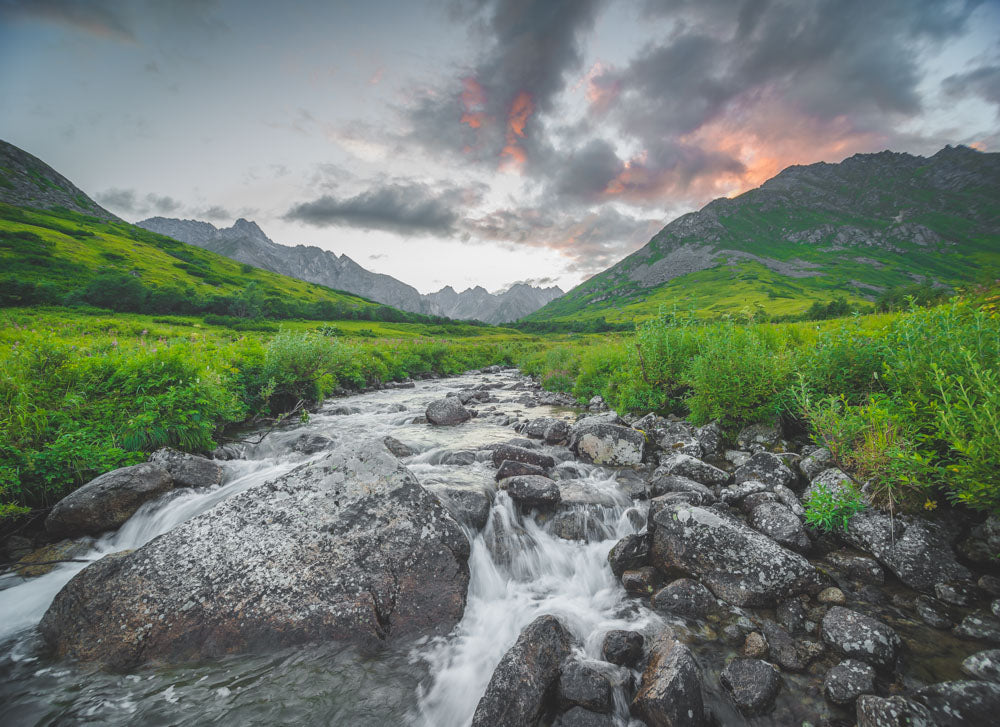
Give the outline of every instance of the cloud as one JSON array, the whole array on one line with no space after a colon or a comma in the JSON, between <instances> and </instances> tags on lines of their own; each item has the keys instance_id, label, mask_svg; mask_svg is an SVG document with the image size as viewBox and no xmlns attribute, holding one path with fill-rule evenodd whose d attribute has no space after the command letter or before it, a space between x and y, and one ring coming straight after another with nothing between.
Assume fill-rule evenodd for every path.
<instances>
[{"instance_id":1,"label":"cloud","mask_svg":"<svg viewBox=\"0 0 1000 727\"><path fill-rule=\"evenodd\" d=\"M996 113L1000 114L1000 64L990 66L984 66L965 73L952 75L944 79L942 86L945 94L953 98L959 98L969 96L977 96L988 102L999 105Z\"/></svg>"},{"instance_id":2,"label":"cloud","mask_svg":"<svg viewBox=\"0 0 1000 727\"><path fill-rule=\"evenodd\" d=\"M97 35L124 41L133 42L135 38L130 17L123 3L115 0L4 0L0 5L0 17L7 16L14 19L30 19L41 20L71 27Z\"/></svg>"},{"instance_id":3,"label":"cloud","mask_svg":"<svg viewBox=\"0 0 1000 727\"><path fill-rule=\"evenodd\" d=\"M318 227L332 227L339 226L382 230L406 234L451 234L459 217L460 210L479 201L481 190L473 188L465 189L444 185L437 186L409 181L391 181L377 184L352 197L339 197L324 195L315 200L295 205L284 215L284 219Z\"/></svg>"},{"instance_id":4,"label":"cloud","mask_svg":"<svg viewBox=\"0 0 1000 727\"><path fill-rule=\"evenodd\" d=\"M133 189L112 188L95 195L95 200L104 206L126 214L141 215L146 215L152 212L162 215L171 215L179 210L184 206L179 201L169 196L151 193L141 196Z\"/></svg>"},{"instance_id":5,"label":"cloud","mask_svg":"<svg viewBox=\"0 0 1000 727\"><path fill-rule=\"evenodd\" d=\"M213 205L199 210L194 213L197 218L213 220L227 220L234 219L234 215L230 213L230 211L218 205Z\"/></svg>"}]
</instances>

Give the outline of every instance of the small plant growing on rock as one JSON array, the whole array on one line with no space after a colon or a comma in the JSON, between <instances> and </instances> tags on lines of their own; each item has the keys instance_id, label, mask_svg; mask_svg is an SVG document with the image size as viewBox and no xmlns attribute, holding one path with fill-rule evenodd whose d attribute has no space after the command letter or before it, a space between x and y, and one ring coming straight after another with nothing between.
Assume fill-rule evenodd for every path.
<instances>
[{"instance_id":1,"label":"small plant growing on rock","mask_svg":"<svg viewBox=\"0 0 1000 727\"><path fill-rule=\"evenodd\" d=\"M846 530L851 517L865 508L860 492L852 486L841 485L833 490L822 484L818 484L812 491L806 501L806 524L827 533L836 529Z\"/></svg>"}]
</instances>

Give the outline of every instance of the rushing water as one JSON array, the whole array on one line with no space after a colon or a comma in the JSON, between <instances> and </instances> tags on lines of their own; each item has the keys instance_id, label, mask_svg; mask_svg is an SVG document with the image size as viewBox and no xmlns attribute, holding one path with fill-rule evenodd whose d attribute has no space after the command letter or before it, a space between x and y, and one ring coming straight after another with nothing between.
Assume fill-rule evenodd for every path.
<instances>
[{"instance_id":1,"label":"rushing water","mask_svg":"<svg viewBox=\"0 0 1000 727\"><path fill-rule=\"evenodd\" d=\"M362 725L413 724L440 727L467 725L496 665L526 624L542 613L558 615L579 641L581 657L599 658L603 634L612 628L655 630L660 619L633 604L607 566L607 553L619 538L636 530L637 506L617 487L612 470L574 464L578 488L602 504L575 506L591 535L590 542L561 540L533 519L521 515L504 492L497 493L487 526L481 533L467 531L471 544L469 593L465 616L449 636L367 653L332 643L268 654L245 655L169 668L147 668L123 674L47 658L34 628L58 590L87 563L64 563L46 575L26 580L12 573L0 579L0 719L3 724L169 724L210 722L216 724L341 724ZM443 464L449 451L472 450L516 436L505 422L506 416L559 414L549 407L523 407L516 373L421 382L414 388L373 392L331 402L307 423L274 432L258 444L245 447L245 458L224 463L224 484L208 490L178 490L141 508L119 531L102 536L82 558L90 562L110 553L139 546L239 492L276 477L310 458L293 450L294 444L306 431L340 441L391 434L419 452L405 461L421 482L459 484L493 488L493 468L479 461L464 465ZM490 392L500 402L478 406L482 415L461 426L440 428L412 422L431 399L487 381L498 387ZM624 691L619 689L617 718L623 726L629 721ZM345 406L357 413L333 413Z\"/></svg>"}]
</instances>

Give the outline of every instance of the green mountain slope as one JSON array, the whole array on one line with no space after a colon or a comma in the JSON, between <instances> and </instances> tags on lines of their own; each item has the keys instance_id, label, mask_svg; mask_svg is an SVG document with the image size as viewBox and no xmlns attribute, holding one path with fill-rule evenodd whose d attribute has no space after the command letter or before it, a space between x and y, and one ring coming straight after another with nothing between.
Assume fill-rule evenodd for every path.
<instances>
[{"instance_id":1,"label":"green mountain slope","mask_svg":"<svg viewBox=\"0 0 1000 727\"><path fill-rule=\"evenodd\" d=\"M365 298L246 265L223 256L126 223L98 205L64 177L33 156L5 142L0 142L0 305L55 304L69 300L140 312L208 312L231 315L260 312L276 317L357 318L391 320L421 320L426 317L398 311Z\"/></svg>"},{"instance_id":2,"label":"green mountain slope","mask_svg":"<svg viewBox=\"0 0 1000 727\"><path fill-rule=\"evenodd\" d=\"M853 302L870 301L887 288L925 281L952 287L1000 268L1000 154L985 154L963 147L948 147L929 158L889 152L854 156L840 163L790 167L758 188L732 199L719 199L666 225L646 246L527 317L527 321L579 321L603 316L610 322L650 318L664 305L674 305L710 316L736 312L759 303L772 315L800 313L816 302L843 296Z\"/></svg>"}]
</instances>

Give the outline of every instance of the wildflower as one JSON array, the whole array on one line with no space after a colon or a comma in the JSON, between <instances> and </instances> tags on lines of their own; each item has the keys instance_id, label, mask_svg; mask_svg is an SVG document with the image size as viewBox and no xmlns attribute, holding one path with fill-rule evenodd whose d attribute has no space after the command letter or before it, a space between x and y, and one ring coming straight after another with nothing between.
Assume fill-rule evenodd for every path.
<instances>
[{"instance_id":1,"label":"wildflower","mask_svg":"<svg viewBox=\"0 0 1000 727\"><path fill-rule=\"evenodd\" d=\"M932 511L937 508L937 502L929 499L928 498L924 504L924 510Z\"/></svg>"}]
</instances>

